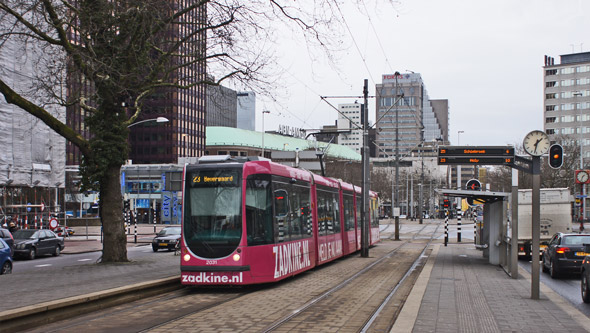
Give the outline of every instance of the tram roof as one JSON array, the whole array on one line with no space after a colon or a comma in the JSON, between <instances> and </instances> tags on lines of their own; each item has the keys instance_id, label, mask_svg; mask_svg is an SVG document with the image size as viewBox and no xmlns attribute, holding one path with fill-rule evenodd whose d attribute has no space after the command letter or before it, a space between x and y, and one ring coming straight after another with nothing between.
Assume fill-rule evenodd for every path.
<instances>
[{"instance_id":1,"label":"tram roof","mask_svg":"<svg viewBox=\"0 0 590 333\"><path fill-rule=\"evenodd\" d=\"M301 151L319 148L323 150L328 147L324 153L326 157L340 159L360 161L362 156L349 147L337 144L330 144L323 142L312 140L308 140L268 133L264 133L264 148L269 150L282 151L295 151L298 149ZM262 133L254 131L228 127L214 126L206 127L206 146L238 146L258 148L262 148Z\"/></svg>"}]
</instances>

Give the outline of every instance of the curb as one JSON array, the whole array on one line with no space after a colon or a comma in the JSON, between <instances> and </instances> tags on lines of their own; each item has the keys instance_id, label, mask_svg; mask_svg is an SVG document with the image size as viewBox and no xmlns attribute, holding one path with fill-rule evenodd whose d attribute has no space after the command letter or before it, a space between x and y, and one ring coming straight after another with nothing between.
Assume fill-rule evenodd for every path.
<instances>
[{"instance_id":1,"label":"curb","mask_svg":"<svg viewBox=\"0 0 590 333\"><path fill-rule=\"evenodd\" d=\"M143 282L127 286L114 288L82 295L69 297L63 299L37 304L0 312L0 332L12 332L20 330L27 329L51 323L77 315L81 315L120 304L137 300L164 292L179 289L183 287L178 276L175 276L156 280Z\"/></svg>"}]
</instances>

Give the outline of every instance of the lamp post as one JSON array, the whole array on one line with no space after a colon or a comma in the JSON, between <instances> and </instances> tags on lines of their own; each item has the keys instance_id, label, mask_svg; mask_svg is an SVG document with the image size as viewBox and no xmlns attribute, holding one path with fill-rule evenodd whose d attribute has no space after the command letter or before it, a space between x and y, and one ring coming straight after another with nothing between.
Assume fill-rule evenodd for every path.
<instances>
[{"instance_id":1,"label":"lamp post","mask_svg":"<svg viewBox=\"0 0 590 333\"><path fill-rule=\"evenodd\" d=\"M582 116L583 118L582 108L580 107L579 125L580 127L579 132L580 162L580 170L584 170L583 151L583 121ZM581 207L582 211L580 215L580 222L583 222L585 218L586 204L586 199L585 197L586 193L586 189L585 184L581 184L581 195L582 203ZM574 98L582 96L582 93L576 90L573 94Z\"/></svg>"},{"instance_id":2,"label":"lamp post","mask_svg":"<svg viewBox=\"0 0 590 333\"><path fill-rule=\"evenodd\" d=\"M395 142L395 198L395 208L399 207L399 115L398 104L399 98L396 100L394 97L395 107L395 119L396 123ZM399 213L395 217L395 240L399 240ZM398 77L400 73L396 71L394 74L395 78L396 96L399 95Z\"/></svg>"},{"instance_id":3,"label":"lamp post","mask_svg":"<svg viewBox=\"0 0 590 333\"><path fill-rule=\"evenodd\" d=\"M270 111L266 110L265 109L262 113L262 157L264 157L264 152L265 148L264 139L265 134L264 125L264 115L268 113L270 113Z\"/></svg>"},{"instance_id":4,"label":"lamp post","mask_svg":"<svg viewBox=\"0 0 590 333\"><path fill-rule=\"evenodd\" d=\"M461 190L461 165L457 165L457 190ZM464 133L464 131L460 130L457 132L458 140L457 145L460 146L460 134ZM459 196L457 199L457 207L458 207L457 211L460 211L461 207L460 208L461 203L461 199Z\"/></svg>"},{"instance_id":5,"label":"lamp post","mask_svg":"<svg viewBox=\"0 0 590 333\"><path fill-rule=\"evenodd\" d=\"M136 125L143 123L149 122L164 123L169 122L169 119L168 119L164 117L156 117L158 118L142 120L131 124L127 126L129 128Z\"/></svg>"}]
</instances>

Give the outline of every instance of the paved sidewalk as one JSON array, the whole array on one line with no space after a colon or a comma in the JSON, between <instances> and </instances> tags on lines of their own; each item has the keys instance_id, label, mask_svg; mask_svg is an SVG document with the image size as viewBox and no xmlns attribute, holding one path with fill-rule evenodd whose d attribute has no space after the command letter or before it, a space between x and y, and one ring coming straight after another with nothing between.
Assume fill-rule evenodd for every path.
<instances>
[{"instance_id":1,"label":"paved sidewalk","mask_svg":"<svg viewBox=\"0 0 590 333\"><path fill-rule=\"evenodd\" d=\"M391 332L588 332L590 328L590 319L580 312L560 296L542 284L540 300L531 300L530 295L530 275L521 268L518 280L510 278L501 267L488 264L480 251L476 250L472 244L451 244L447 247L437 244L434 251L412 291L396 324Z\"/></svg>"}]
</instances>

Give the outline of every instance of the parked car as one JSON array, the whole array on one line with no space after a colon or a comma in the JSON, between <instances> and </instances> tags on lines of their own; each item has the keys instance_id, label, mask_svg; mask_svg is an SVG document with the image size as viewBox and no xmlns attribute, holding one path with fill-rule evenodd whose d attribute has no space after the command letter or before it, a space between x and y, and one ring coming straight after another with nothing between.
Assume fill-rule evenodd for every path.
<instances>
[{"instance_id":1,"label":"parked car","mask_svg":"<svg viewBox=\"0 0 590 333\"><path fill-rule=\"evenodd\" d=\"M10 255L13 256L14 256L14 242L12 234L9 230L4 228L0 228L0 238L4 240L7 244L10 249Z\"/></svg>"},{"instance_id":2,"label":"parked car","mask_svg":"<svg viewBox=\"0 0 590 333\"><path fill-rule=\"evenodd\" d=\"M590 254L585 252L584 244L590 244L590 234L556 233L551 239L548 245L544 250L542 256L542 266L543 272L547 272L554 278L566 272L573 273L579 273L584 259L584 257Z\"/></svg>"},{"instance_id":3,"label":"parked car","mask_svg":"<svg viewBox=\"0 0 590 333\"><path fill-rule=\"evenodd\" d=\"M152 241L152 248L154 252L157 252L160 248L164 248L170 251L174 250L180 240L181 234L181 226L172 226L170 227L166 227L161 230Z\"/></svg>"},{"instance_id":4,"label":"parked car","mask_svg":"<svg viewBox=\"0 0 590 333\"><path fill-rule=\"evenodd\" d=\"M12 271L12 266L13 268L12 261L11 250L7 243L2 239L0 239L0 274L10 274Z\"/></svg>"},{"instance_id":5,"label":"parked car","mask_svg":"<svg viewBox=\"0 0 590 333\"><path fill-rule=\"evenodd\" d=\"M25 257L29 259L34 259L39 255L43 255L50 254L58 257L65 246L63 238L58 236L50 230L44 229L39 230L31 229L22 229L17 231L13 234L15 245L15 257Z\"/></svg>"},{"instance_id":6,"label":"parked car","mask_svg":"<svg viewBox=\"0 0 590 333\"><path fill-rule=\"evenodd\" d=\"M585 251L588 255L584 258L581 269L581 292L582 298L585 303L590 303L590 244L585 244Z\"/></svg>"}]
</instances>

